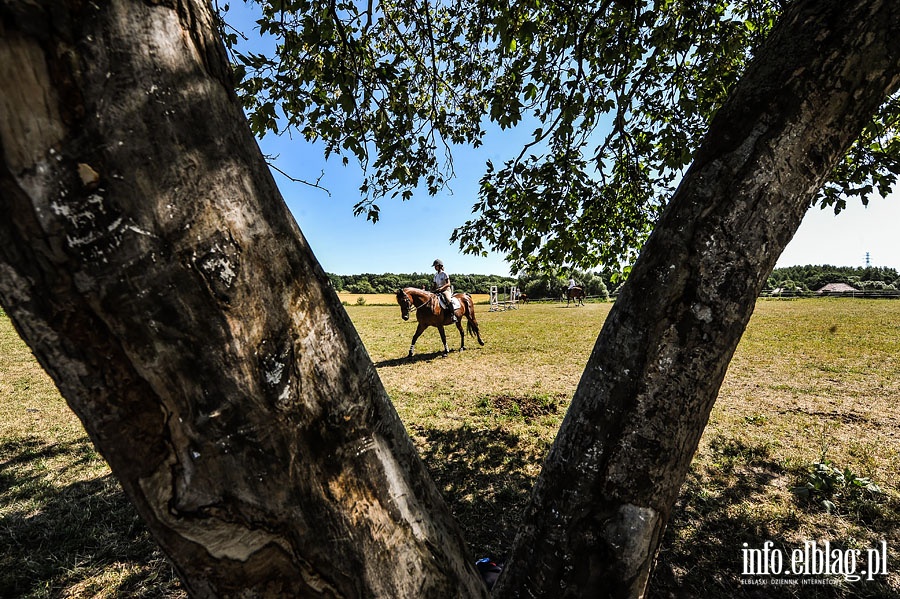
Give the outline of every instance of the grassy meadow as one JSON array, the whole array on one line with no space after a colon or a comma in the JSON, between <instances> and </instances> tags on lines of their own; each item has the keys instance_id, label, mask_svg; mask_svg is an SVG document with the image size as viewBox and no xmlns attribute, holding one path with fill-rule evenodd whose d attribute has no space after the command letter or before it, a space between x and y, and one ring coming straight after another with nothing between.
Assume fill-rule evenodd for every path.
<instances>
[{"instance_id":1,"label":"grassy meadow","mask_svg":"<svg viewBox=\"0 0 900 599\"><path fill-rule=\"evenodd\" d=\"M667 531L653 581L650 597L900 597L900 412L900 301L813 299L796 301L760 301L730 368ZM563 417L610 304L594 303L575 309L558 303L528 304L516 310L489 313L487 304L475 306L486 346L466 338L467 351L441 358L438 331L429 328L418 341L414 360L405 359L415 324L402 321L393 298L366 297L364 306L353 296L342 299L407 428L470 541L473 556L503 555L542 459ZM153 544L79 424L4 316L0 316L0 555L0 597L185 597L172 571ZM865 550L887 542L889 573L873 580L822 585L742 586L741 549L772 541L788 555L806 540L828 541L835 546ZM454 350L460 345L456 329L448 329L448 342Z\"/></svg>"}]
</instances>

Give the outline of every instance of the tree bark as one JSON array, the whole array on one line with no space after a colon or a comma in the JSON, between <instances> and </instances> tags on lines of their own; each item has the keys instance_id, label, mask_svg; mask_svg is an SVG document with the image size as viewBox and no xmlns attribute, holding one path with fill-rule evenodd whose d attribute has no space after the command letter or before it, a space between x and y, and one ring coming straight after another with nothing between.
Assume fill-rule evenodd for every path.
<instances>
[{"instance_id":1,"label":"tree bark","mask_svg":"<svg viewBox=\"0 0 900 599\"><path fill-rule=\"evenodd\" d=\"M277 191L233 93L225 53L215 34L210 6L198 0L126 1L0 0L0 300L20 333L54 380L195 597L487 597L457 527L421 463L353 327Z\"/></svg>"},{"instance_id":2,"label":"tree bark","mask_svg":"<svg viewBox=\"0 0 900 599\"><path fill-rule=\"evenodd\" d=\"M602 330L555 443L549 453L495 597L546 597L559 598L642 597L663 532L732 356L767 277L827 175L883 101L897 89L900 70L900 31L895 3L879 1L803 0L792 3L762 50L713 122L694 162L645 247Z\"/></svg>"}]
</instances>

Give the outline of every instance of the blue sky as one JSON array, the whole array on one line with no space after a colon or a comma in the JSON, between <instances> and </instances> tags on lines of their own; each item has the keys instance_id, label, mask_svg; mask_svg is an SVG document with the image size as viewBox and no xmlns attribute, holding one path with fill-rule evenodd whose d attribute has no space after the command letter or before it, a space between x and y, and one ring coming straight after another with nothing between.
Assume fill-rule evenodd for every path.
<instances>
[{"instance_id":1,"label":"blue sky","mask_svg":"<svg viewBox=\"0 0 900 599\"><path fill-rule=\"evenodd\" d=\"M502 255L493 253L487 257L465 256L449 239L453 229L469 219L486 159L498 164L516 155L527 135L524 129L492 134L480 149L458 148L454 154L455 179L451 182L451 189L433 197L424 192L416 193L410 201L384 199L378 203L381 209L380 220L375 224L353 215L352 207L361 198L358 189L363 175L351 156L349 167L343 166L338 156L326 162L321 148L298 137L268 135L258 142L264 154L279 156L273 164L293 177L314 181L324 172L319 184L329 190L330 194L292 181L273 171L281 192L322 267L328 272L338 274L430 272L432 260L441 257L450 273L508 275L510 270ZM866 208L854 200L845 212L836 217L830 209L811 208L797 233L778 261L777 266L828 264L843 266L865 266L868 251L872 265L900 268L900 193L885 199L874 197ZM227 19L251 38L258 36L244 2L233 2Z\"/></svg>"},{"instance_id":2,"label":"blue sky","mask_svg":"<svg viewBox=\"0 0 900 599\"><path fill-rule=\"evenodd\" d=\"M450 273L509 275L509 267L500 254L493 253L486 257L463 255L457 246L449 241L452 231L472 216L471 210L476 200L479 179L484 172L486 159L502 163L516 147L521 148L521 133L514 132L478 149L460 148L454 155L454 168L458 177L451 182L450 189L433 196L418 191L409 201L386 198L379 200L380 214L378 223L367 221L364 216L353 217L353 205L361 199L359 189L363 175L352 157L348 166L343 166L338 156L325 162L321 148L300 139L291 140L268 135L258 142L264 154L280 155L273 164L293 177L314 181L325 171L319 184L330 193L291 181L277 172L273 172L285 200L319 261L327 272L339 274L431 272L433 259L441 258Z\"/></svg>"},{"instance_id":3,"label":"blue sky","mask_svg":"<svg viewBox=\"0 0 900 599\"><path fill-rule=\"evenodd\" d=\"M492 254L486 258L463 255L455 244L449 242L452 230L470 218L485 160L501 161L509 156L510 142L500 140L477 150L458 151L455 160L457 178L451 184L453 191L431 197L422 191L406 202L386 199L380 202L381 214L379 222L374 224L352 214L352 207L360 198L358 188L363 177L353 161L346 168L337 159L324 161L321 150L305 141L268 136L259 142L266 154L281 154L275 165L294 176L314 180L325 170L320 184L329 189L330 194L290 181L278 173L274 173L283 196L319 261L327 272L339 274L430 272L433 258L442 258L449 272L508 275L510 270L500 254ZM864 266L868 251L872 265L900 268L900 198L896 192L887 198L874 197L867 208L852 200L845 211L836 216L831 209L811 208L791 242L779 258L777 266L828 264L840 266Z\"/></svg>"}]
</instances>

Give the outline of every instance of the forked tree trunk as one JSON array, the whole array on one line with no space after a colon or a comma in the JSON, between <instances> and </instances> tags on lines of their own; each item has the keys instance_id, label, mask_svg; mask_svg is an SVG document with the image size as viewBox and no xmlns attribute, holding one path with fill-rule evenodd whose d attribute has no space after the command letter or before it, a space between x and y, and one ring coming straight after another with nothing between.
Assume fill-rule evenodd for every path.
<instances>
[{"instance_id":1,"label":"forked tree trunk","mask_svg":"<svg viewBox=\"0 0 900 599\"><path fill-rule=\"evenodd\" d=\"M49 372L178 571L187 589L195 597L487 597L455 524L422 465L354 329L280 197L233 94L223 50L215 34L209 5L198 0L89 2L54 0L27 3L11 0L0 4L0 301L44 368Z\"/></svg>"},{"instance_id":2,"label":"forked tree trunk","mask_svg":"<svg viewBox=\"0 0 900 599\"><path fill-rule=\"evenodd\" d=\"M900 66L900 29L896 3L883 1L803 0L793 3L713 123L694 162L642 252L597 341L561 429L543 469L496 597L598 598L642 596L663 531L732 356L767 277L828 173L884 100L897 89Z\"/></svg>"}]
</instances>

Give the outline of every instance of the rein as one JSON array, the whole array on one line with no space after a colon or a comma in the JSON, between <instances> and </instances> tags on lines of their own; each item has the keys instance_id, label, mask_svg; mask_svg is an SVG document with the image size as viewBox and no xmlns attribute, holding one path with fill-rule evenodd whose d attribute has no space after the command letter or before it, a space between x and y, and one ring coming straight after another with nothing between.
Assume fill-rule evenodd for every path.
<instances>
[{"instance_id":1,"label":"rein","mask_svg":"<svg viewBox=\"0 0 900 599\"><path fill-rule=\"evenodd\" d=\"M405 295L410 298L410 308L408 308L408 312L413 312L419 308L430 304L437 299L437 294L430 292L425 292L432 296L428 299L425 299L421 305L415 306L415 300L416 296L409 292L405 292Z\"/></svg>"},{"instance_id":2,"label":"rein","mask_svg":"<svg viewBox=\"0 0 900 599\"><path fill-rule=\"evenodd\" d=\"M415 296L408 292L404 292L404 295L409 298L409 305L408 312L416 311L420 307L426 305L431 300L425 300L422 305L416 306L415 303Z\"/></svg>"}]
</instances>

